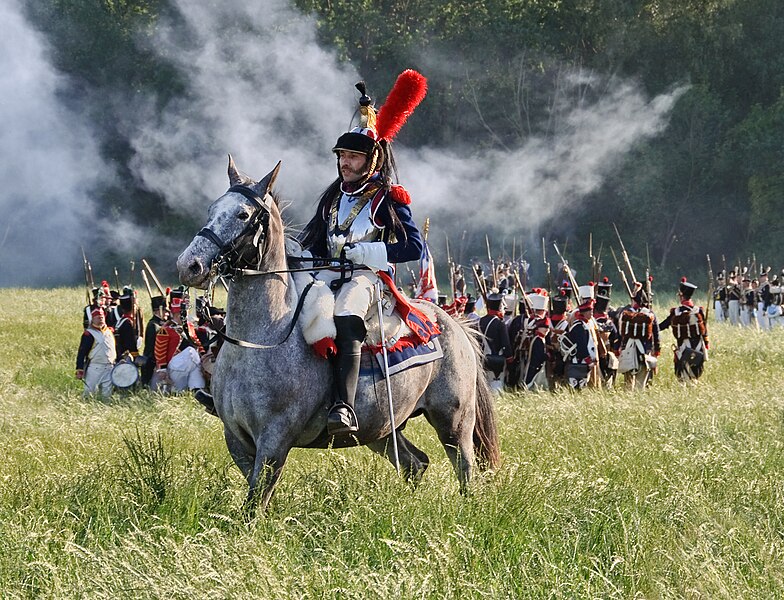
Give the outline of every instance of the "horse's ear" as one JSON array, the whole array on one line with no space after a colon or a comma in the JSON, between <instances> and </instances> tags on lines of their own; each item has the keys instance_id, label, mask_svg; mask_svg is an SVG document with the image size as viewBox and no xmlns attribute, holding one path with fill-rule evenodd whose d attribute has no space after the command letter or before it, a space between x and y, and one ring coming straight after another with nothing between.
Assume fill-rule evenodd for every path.
<instances>
[{"instance_id":1,"label":"horse's ear","mask_svg":"<svg viewBox=\"0 0 784 600\"><path fill-rule=\"evenodd\" d=\"M282 162L283 161L279 161L273 170L264 177L263 179L253 186L254 190L261 196L263 196L272 189L279 172Z\"/></svg>"},{"instance_id":2,"label":"horse's ear","mask_svg":"<svg viewBox=\"0 0 784 600\"><path fill-rule=\"evenodd\" d=\"M228 166L228 175L230 182L231 186L237 185L241 185L243 182L242 176L241 176L236 167L231 154L229 154L228 157L229 161Z\"/></svg>"}]
</instances>

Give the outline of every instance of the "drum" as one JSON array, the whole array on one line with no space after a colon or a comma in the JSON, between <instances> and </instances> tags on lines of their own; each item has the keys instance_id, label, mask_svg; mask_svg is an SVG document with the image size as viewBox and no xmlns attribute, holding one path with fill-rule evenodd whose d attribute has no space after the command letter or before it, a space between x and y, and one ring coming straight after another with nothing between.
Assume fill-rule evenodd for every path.
<instances>
[{"instance_id":1,"label":"drum","mask_svg":"<svg viewBox=\"0 0 784 600\"><path fill-rule=\"evenodd\" d=\"M132 362L123 361L115 365L111 372L111 381L114 386L121 389L126 389L131 387L139 380L139 373L136 365Z\"/></svg>"}]
</instances>

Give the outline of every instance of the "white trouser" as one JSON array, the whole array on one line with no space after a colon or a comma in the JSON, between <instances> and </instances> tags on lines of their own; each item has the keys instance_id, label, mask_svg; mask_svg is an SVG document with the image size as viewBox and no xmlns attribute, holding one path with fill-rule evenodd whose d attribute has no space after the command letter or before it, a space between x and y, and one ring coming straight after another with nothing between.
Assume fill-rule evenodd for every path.
<instances>
[{"instance_id":1,"label":"white trouser","mask_svg":"<svg viewBox=\"0 0 784 600\"><path fill-rule=\"evenodd\" d=\"M760 329L765 330L770 329L770 325L763 301L758 303L757 318Z\"/></svg>"},{"instance_id":2,"label":"white trouser","mask_svg":"<svg viewBox=\"0 0 784 600\"><path fill-rule=\"evenodd\" d=\"M343 284L335 294L334 316L358 316L364 319L375 302L375 287L379 277L371 270L355 271L350 281ZM328 283L340 277L340 273L328 270L324 270L319 272L316 278Z\"/></svg>"},{"instance_id":3,"label":"white trouser","mask_svg":"<svg viewBox=\"0 0 784 600\"><path fill-rule=\"evenodd\" d=\"M714 311L715 317L717 322L723 322L725 319L724 311L722 302L717 299L714 303Z\"/></svg>"},{"instance_id":4,"label":"white trouser","mask_svg":"<svg viewBox=\"0 0 784 600\"><path fill-rule=\"evenodd\" d=\"M187 389L193 390L203 388L207 385L201 370L201 365L200 358L196 349L189 346L174 356L169 363L167 370L173 386L174 391L183 391Z\"/></svg>"},{"instance_id":5,"label":"white trouser","mask_svg":"<svg viewBox=\"0 0 784 600\"><path fill-rule=\"evenodd\" d=\"M111 372L114 365L107 363L97 363L91 362L88 366L83 378L84 386L84 397L96 393L104 397L109 397L114 389L111 380Z\"/></svg>"},{"instance_id":6,"label":"white trouser","mask_svg":"<svg viewBox=\"0 0 784 600\"><path fill-rule=\"evenodd\" d=\"M494 395L498 395L502 392L504 385L504 381L506 369L505 368L497 379L495 375L492 371L485 370L486 377L490 388Z\"/></svg>"},{"instance_id":7,"label":"white trouser","mask_svg":"<svg viewBox=\"0 0 784 600\"><path fill-rule=\"evenodd\" d=\"M740 317L740 305L738 300L728 300L728 318L731 324L735 326L739 325Z\"/></svg>"},{"instance_id":8,"label":"white trouser","mask_svg":"<svg viewBox=\"0 0 784 600\"><path fill-rule=\"evenodd\" d=\"M743 306L740 315L741 324L745 327L751 326L752 322L752 318L753 316L751 307Z\"/></svg>"}]
</instances>

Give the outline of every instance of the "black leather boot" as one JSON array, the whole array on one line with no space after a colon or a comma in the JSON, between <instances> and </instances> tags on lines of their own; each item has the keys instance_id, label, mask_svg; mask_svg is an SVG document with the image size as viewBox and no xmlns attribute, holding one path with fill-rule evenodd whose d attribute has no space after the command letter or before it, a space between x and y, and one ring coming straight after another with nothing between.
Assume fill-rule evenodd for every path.
<instances>
[{"instance_id":1,"label":"black leather boot","mask_svg":"<svg viewBox=\"0 0 784 600\"><path fill-rule=\"evenodd\" d=\"M197 401L205 407L205 412L213 416L218 416L215 408L214 403L213 396L201 388L194 390L194 396Z\"/></svg>"},{"instance_id":2,"label":"black leather boot","mask_svg":"<svg viewBox=\"0 0 784 600\"><path fill-rule=\"evenodd\" d=\"M356 316L335 317L335 321L337 333L336 338L337 356L335 360L335 374L336 400L329 412L327 420L328 432L331 436L356 432L359 428L354 410L354 406L359 374L361 354L361 346L365 338L366 330L363 318Z\"/></svg>"}]
</instances>

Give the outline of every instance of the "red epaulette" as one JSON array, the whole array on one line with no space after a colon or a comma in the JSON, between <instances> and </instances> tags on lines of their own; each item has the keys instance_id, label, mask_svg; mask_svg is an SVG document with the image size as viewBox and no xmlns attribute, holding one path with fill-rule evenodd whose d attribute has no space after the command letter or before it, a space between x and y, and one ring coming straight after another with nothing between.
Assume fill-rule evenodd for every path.
<instances>
[{"instance_id":1,"label":"red epaulette","mask_svg":"<svg viewBox=\"0 0 784 600\"><path fill-rule=\"evenodd\" d=\"M91 335L85 328L83 335L83 336L87 336L92 337L92 333Z\"/></svg>"},{"instance_id":2,"label":"red epaulette","mask_svg":"<svg viewBox=\"0 0 784 600\"><path fill-rule=\"evenodd\" d=\"M399 185L392 185L388 195L394 201L404 205L409 205L411 201L410 195L404 187Z\"/></svg>"}]
</instances>

